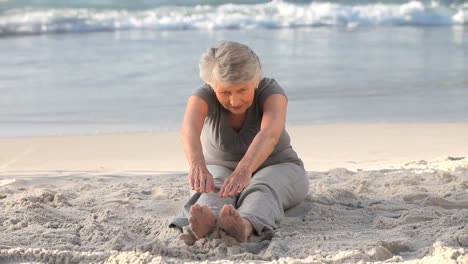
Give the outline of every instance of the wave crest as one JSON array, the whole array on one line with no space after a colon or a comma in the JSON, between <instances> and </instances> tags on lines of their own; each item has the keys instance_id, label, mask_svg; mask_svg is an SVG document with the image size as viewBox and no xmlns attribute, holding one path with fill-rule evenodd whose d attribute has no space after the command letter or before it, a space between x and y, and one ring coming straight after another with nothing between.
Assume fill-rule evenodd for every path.
<instances>
[{"instance_id":1,"label":"wave crest","mask_svg":"<svg viewBox=\"0 0 468 264\"><path fill-rule=\"evenodd\" d=\"M161 7L142 11L89 9L83 8L54 9L32 8L12 9L0 13L0 36L5 35L40 34L49 33L106 31L136 29L163 30L205 30L228 29L277 28L335 26L341 27L378 26L398 26L402 25L421 26L446 25L464 25L468 23L468 9L467 5L451 6L442 6L435 3L427 4L417 1L400 4L343 5L336 3L325 3L295 4L278 1L265 4L246 5L226 4L218 6L170 7Z\"/></svg>"}]
</instances>

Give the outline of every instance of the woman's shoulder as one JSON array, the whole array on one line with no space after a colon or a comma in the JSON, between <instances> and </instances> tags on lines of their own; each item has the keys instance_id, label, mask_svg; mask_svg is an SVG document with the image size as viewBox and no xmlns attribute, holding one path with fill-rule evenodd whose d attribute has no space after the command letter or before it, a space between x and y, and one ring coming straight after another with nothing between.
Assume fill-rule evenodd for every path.
<instances>
[{"instance_id":1,"label":"woman's shoulder","mask_svg":"<svg viewBox=\"0 0 468 264\"><path fill-rule=\"evenodd\" d=\"M210 112L214 109L215 109L218 102L214 91L210 85L206 83L196 89L192 94L194 96L200 97L202 99L207 103L209 108Z\"/></svg>"},{"instance_id":2,"label":"woman's shoulder","mask_svg":"<svg viewBox=\"0 0 468 264\"><path fill-rule=\"evenodd\" d=\"M260 82L256 92L257 96L260 106L263 106L263 104L267 97L274 94L281 94L285 96L286 96L286 94L284 90L278 83L274 78L268 78L264 77Z\"/></svg>"},{"instance_id":3,"label":"woman's shoulder","mask_svg":"<svg viewBox=\"0 0 468 264\"><path fill-rule=\"evenodd\" d=\"M213 97L216 98L216 95L214 91L210 85L205 83L206 84L204 84L196 89L195 90L192 95L198 96L202 98L203 99L208 100L212 101L211 100Z\"/></svg>"},{"instance_id":4,"label":"woman's shoulder","mask_svg":"<svg viewBox=\"0 0 468 264\"><path fill-rule=\"evenodd\" d=\"M281 85L273 78L269 78L265 77L260 80L257 90L257 93L261 94L262 93L267 93L265 94L274 93L280 93L285 94L285 92Z\"/></svg>"},{"instance_id":5,"label":"woman's shoulder","mask_svg":"<svg viewBox=\"0 0 468 264\"><path fill-rule=\"evenodd\" d=\"M259 92L261 90L267 89L269 88L276 83L277 83L275 79L273 78L263 77L260 81L258 87Z\"/></svg>"},{"instance_id":6,"label":"woman's shoulder","mask_svg":"<svg viewBox=\"0 0 468 264\"><path fill-rule=\"evenodd\" d=\"M213 89L209 84L205 83L204 84L196 88L194 92L195 93L202 91L205 93L210 94L215 94Z\"/></svg>"}]
</instances>

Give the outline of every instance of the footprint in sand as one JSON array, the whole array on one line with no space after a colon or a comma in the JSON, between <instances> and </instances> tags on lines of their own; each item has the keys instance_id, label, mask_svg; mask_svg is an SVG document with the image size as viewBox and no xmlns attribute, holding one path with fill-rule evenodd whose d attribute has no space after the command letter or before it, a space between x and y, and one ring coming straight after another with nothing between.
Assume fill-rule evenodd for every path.
<instances>
[{"instance_id":1,"label":"footprint in sand","mask_svg":"<svg viewBox=\"0 0 468 264\"><path fill-rule=\"evenodd\" d=\"M386 249L391 253L394 255L398 255L402 252L410 252L415 250L413 248L409 241L399 240L395 240L397 241L382 241L378 242L378 244Z\"/></svg>"},{"instance_id":2,"label":"footprint in sand","mask_svg":"<svg viewBox=\"0 0 468 264\"><path fill-rule=\"evenodd\" d=\"M422 200L428 197L429 195L430 194L421 193L418 193L414 194L408 194L403 196L403 200L407 203L414 203L414 202Z\"/></svg>"},{"instance_id":3,"label":"footprint in sand","mask_svg":"<svg viewBox=\"0 0 468 264\"><path fill-rule=\"evenodd\" d=\"M468 209L468 201L451 201L444 199L440 197L427 197L421 204L421 205L426 206L437 206L446 209Z\"/></svg>"},{"instance_id":4,"label":"footprint in sand","mask_svg":"<svg viewBox=\"0 0 468 264\"><path fill-rule=\"evenodd\" d=\"M152 192L153 198L157 200L164 200L168 199L168 191L163 188L159 186L158 186L154 188Z\"/></svg>"},{"instance_id":5,"label":"footprint in sand","mask_svg":"<svg viewBox=\"0 0 468 264\"><path fill-rule=\"evenodd\" d=\"M394 256L393 255L393 254L386 248L382 246L378 246L371 249L367 252L371 259L377 261L384 261Z\"/></svg>"}]
</instances>

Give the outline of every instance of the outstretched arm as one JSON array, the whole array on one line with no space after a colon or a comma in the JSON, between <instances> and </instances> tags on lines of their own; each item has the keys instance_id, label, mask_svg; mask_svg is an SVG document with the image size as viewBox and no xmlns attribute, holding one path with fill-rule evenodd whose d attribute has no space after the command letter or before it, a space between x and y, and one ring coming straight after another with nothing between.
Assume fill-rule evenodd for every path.
<instances>
[{"instance_id":1,"label":"outstretched arm","mask_svg":"<svg viewBox=\"0 0 468 264\"><path fill-rule=\"evenodd\" d=\"M208 112L208 105L202 98L195 96L191 96L188 101L183 121L181 132L181 140L190 168L188 176L189 182L192 190L204 193L209 192L215 192L215 188L212 175L208 171L204 157L201 144L200 137L204 122Z\"/></svg>"},{"instance_id":2,"label":"outstretched arm","mask_svg":"<svg viewBox=\"0 0 468 264\"><path fill-rule=\"evenodd\" d=\"M250 182L253 173L268 157L273 151L278 142L285 125L286 118L287 100L285 96L281 94L272 94L265 100L263 108L263 115L260 130L254 138L246 153L235 169L232 175L227 178L221 190L219 196L224 197L231 196L241 192Z\"/></svg>"}]
</instances>

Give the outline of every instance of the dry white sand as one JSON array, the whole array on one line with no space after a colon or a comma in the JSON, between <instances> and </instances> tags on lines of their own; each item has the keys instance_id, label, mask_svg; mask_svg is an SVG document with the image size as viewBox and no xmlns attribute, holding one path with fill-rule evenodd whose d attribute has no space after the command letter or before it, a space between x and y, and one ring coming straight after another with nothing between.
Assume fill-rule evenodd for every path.
<instances>
[{"instance_id":1,"label":"dry white sand","mask_svg":"<svg viewBox=\"0 0 468 264\"><path fill-rule=\"evenodd\" d=\"M186 165L177 134L173 132L147 134L28 138L0 138L0 263L148 263L211 262L226 263L249 262L302 263L391 263L395 262L416 263L468 263L468 157L468 124L429 124L357 125L343 124L290 128L294 146L306 163L311 183L309 193L302 207L309 209L308 214L283 218L272 240L239 243L219 231L189 247L178 239L179 230L167 228L168 220L177 215L189 192L185 173Z\"/></svg>"}]
</instances>

